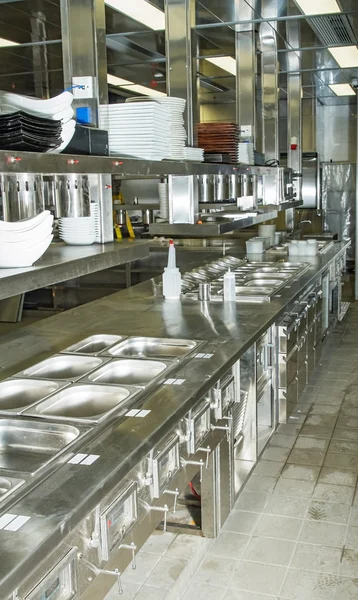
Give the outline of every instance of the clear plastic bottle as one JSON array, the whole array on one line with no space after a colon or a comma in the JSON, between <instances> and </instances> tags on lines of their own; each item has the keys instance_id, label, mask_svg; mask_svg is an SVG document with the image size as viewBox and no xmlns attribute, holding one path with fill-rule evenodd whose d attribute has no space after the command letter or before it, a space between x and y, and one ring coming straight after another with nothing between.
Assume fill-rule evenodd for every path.
<instances>
[{"instance_id":1,"label":"clear plastic bottle","mask_svg":"<svg viewBox=\"0 0 358 600\"><path fill-rule=\"evenodd\" d=\"M235 283L235 274L231 272L229 267L228 272L224 274L224 301L234 301L236 300Z\"/></svg>"},{"instance_id":2,"label":"clear plastic bottle","mask_svg":"<svg viewBox=\"0 0 358 600\"><path fill-rule=\"evenodd\" d=\"M174 243L171 239L169 245L168 258L168 262L167 266L164 270L162 278L163 292L163 296L167 299L179 299L181 292L181 275L179 270L176 266L176 253Z\"/></svg>"}]
</instances>

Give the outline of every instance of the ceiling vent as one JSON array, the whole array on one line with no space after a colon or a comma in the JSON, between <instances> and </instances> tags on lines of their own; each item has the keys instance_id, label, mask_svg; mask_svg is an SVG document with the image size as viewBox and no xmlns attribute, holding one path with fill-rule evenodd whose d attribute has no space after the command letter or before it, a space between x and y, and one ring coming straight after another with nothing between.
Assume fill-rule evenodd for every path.
<instances>
[{"instance_id":1,"label":"ceiling vent","mask_svg":"<svg viewBox=\"0 0 358 600\"><path fill-rule=\"evenodd\" d=\"M322 42L328 46L357 45L357 39L348 16L343 14L338 16L334 14L320 17L311 17L308 21L315 32Z\"/></svg>"}]
</instances>

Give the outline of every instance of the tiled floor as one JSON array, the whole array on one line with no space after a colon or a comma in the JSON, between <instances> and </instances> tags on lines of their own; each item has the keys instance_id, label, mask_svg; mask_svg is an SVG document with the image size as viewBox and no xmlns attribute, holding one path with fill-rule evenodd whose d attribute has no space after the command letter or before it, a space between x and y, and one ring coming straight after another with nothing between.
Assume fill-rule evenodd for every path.
<instances>
[{"instance_id":1,"label":"tiled floor","mask_svg":"<svg viewBox=\"0 0 358 600\"><path fill-rule=\"evenodd\" d=\"M327 341L322 363L299 402L291 407L292 413L287 425L280 425L246 485L222 531L210 546L203 561L175 594L170 595L175 578L191 561L189 553L185 553L186 535L172 539L163 560L161 555L149 562L141 580L135 578L138 587L129 598L144 599L177 598L183 600L303 600L358 600L358 594L358 304L352 306L347 318ZM191 545L192 557L199 538L193 538ZM175 544L178 550L169 552Z\"/></svg>"}]
</instances>

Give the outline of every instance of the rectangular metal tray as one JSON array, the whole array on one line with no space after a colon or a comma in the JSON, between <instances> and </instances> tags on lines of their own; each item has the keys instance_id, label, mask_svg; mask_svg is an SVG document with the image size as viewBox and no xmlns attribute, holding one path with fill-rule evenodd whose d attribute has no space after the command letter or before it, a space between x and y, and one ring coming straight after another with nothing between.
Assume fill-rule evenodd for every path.
<instances>
[{"instance_id":1,"label":"rectangular metal tray","mask_svg":"<svg viewBox=\"0 0 358 600\"><path fill-rule=\"evenodd\" d=\"M25 480L20 478L0 476L0 503L13 493L20 487L25 483Z\"/></svg>"},{"instance_id":2,"label":"rectangular metal tray","mask_svg":"<svg viewBox=\"0 0 358 600\"><path fill-rule=\"evenodd\" d=\"M83 377L106 363L108 359L97 357L78 355L73 355L59 354L46 359L32 366L14 376L18 378L28 377L42 379L57 379L62 381L73 382Z\"/></svg>"},{"instance_id":3,"label":"rectangular metal tray","mask_svg":"<svg viewBox=\"0 0 358 600\"><path fill-rule=\"evenodd\" d=\"M89 336L61 351L61 353L71 353L95 356L106 351L110 347L120 342L124 339L124 336L107 334L98 334Z\"/></svg>"},{"instance_id":4,"label":"rectangular metal tray","mask_svg":"<svg viewBox=\"0 0 358 600\"><path fill-rule=\"evenodd\" d=\"M146 387L162 376L173 366L173 362L163 361L159 361L139 359L127 359L124 358L112 360L102 367L92 372L82 380L106 385L117 385Z\"/></svg>"},{"instance_id":5,"label":"rectangular metal tray","mask_svg":"<svg viewBox=\"0 0 358 600\"><path fill-rule=\"evenodd\" d=\"M42 422L38 420L12 419L0 418L0 469L19 473L24 473L33 475L57 457L62 451L70 446L81 434L81 430L72 425Z\"/></svg>"},{"instance_id":6,"label":"rectangular metal tray","mask_svg":"<svg viewBox=\"0 0 358 600\"><path fill-rule=\"evenodd\" d=\"M104 354L114 357L160 359L181 360L197 347L198 343L190 340L141 337L133 337L123 341L107 350Z\"/></svg>"},{"instance_id":7,"label":"rectangular metal tray","mask_svg":"<svg viewBox=\"0 0 358 600\"><path fill-rule=\"evenodd\" d=\"M68 387L53 395L24 412L24 415L42 417L51 420L56 420L87 423L97 423L101 421L117 411L126 404L137 394L141 391L140 388L135 388L115 386L92 385L87 383L79 383Z\"/></svg>"},{"instance_id":8,"label":"rectangular metal tray","mask_svg":"<svg viewBox=\"0 0 358 600\"><path fill-rule=\"evenodd\" d=\"M68 384L62 381L42 380L38 380L26 378L19 379L15 378L10 378L0 382L0 414L7 414L9 413L20 414L34 404L52 394L58 391Z\"/></svg>"}]
</instances>

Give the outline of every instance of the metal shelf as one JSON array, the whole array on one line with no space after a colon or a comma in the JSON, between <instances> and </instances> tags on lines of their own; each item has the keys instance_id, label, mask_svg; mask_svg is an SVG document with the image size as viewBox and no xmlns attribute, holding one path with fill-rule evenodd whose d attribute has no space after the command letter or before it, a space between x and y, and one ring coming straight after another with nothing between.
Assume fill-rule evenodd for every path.
<instances>
[{"instance_id":1,"label":"metal shelf","mask_svg":"<svg viewBox=\"0 0 358 600\"><path fill-rule=\"evenodd\" d=\"M215 221L208 221L201 224L182 224L154 223L149 226L150 235L178 236L201 237L214 236L231 232L237 230L246 228L266 221L277 217L279 211L275 210L270 212L260 213L252 217L252 215L238 219L223 218L218 216Z\"/></svg>"},{"instance_id":2,"label":"metal shelf","mask_svg":"<svg viewBox=\"0 0 358 600\"><path fill-rule=\"evenodd\" d=\"M68 280L92 273L148 256L153 242L149 240L145 241L124 240L106 244L96 244L89 246L67 246L62 243L53 243L41 259L33 267L10 269L0 269L0 300Z\"/></svg>"},{"instance_id":3,"label":"metal shelf","mask_svg":"<svg viewBox=\"0 0 358 600\"><path fill-rule=\"evenodd\" d=\"M269 167L204 163L164 161L152 161L129 158L55 154L48 154L24 152L0 151L0 172L7 173L18 173L22 172L33 173L41 173L47 175L55 174L78 173L93 174L97 173L117 175L121 178L160 177L167 175L224 174L235 174L272 175L277 168Z\"/></svg>"}]
</instances>

